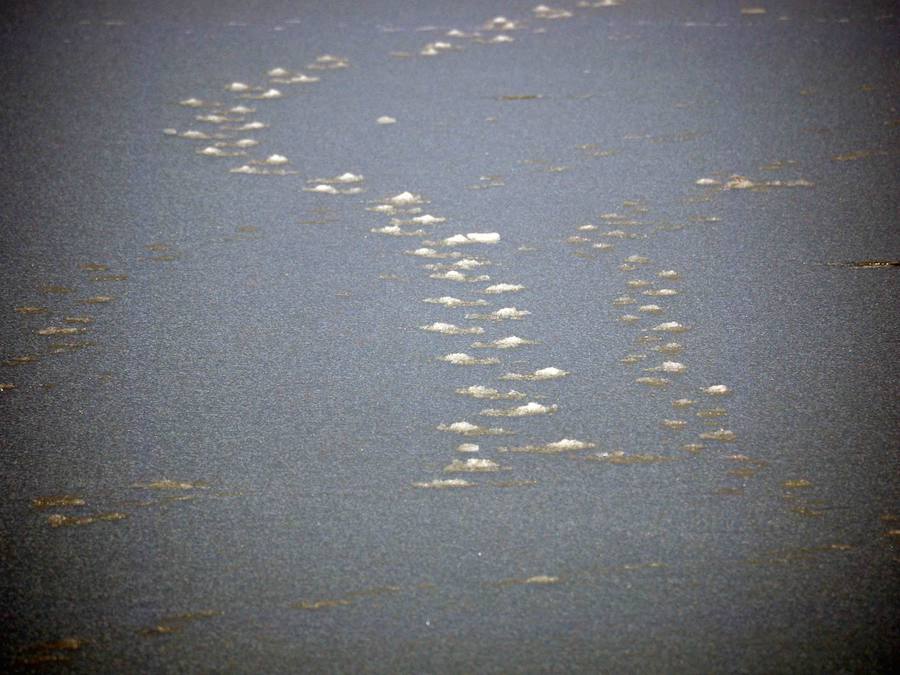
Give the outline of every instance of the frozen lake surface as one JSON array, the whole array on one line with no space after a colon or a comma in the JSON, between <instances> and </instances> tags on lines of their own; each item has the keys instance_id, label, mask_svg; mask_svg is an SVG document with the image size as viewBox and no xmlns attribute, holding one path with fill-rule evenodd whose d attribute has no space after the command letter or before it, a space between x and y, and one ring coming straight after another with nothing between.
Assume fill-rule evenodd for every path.
<instances>
[{"instance_id":1,"label":"frozen lake surface","mask_svg":"<svg viewBox=\"0 0 900 675\"><path fill-rule=\"evenodd\" d=\"M3 667L84 672L759 672L888 671L900 631L898 604L898 173L900 16L893 2L566 2L543 8L524 2L230 2L51 2L3 10L2 227L0 594Z\"/></svg>"}]
</instances>

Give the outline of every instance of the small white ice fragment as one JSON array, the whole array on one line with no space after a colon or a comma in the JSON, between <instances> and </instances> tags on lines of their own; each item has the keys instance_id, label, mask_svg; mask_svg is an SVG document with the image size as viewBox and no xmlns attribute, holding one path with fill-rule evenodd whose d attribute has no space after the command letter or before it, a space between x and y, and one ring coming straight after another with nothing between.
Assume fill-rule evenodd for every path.
<instances>
[{"instance_id":1,"label":"small white ice fragment","mask_svg":"<svg viewBox=\"0 0 900 675\"><path fill-rule=\"evenodd\" d=\"M499 283L491 285L484 289L484 294L497 294L509 292L517 292L525 289L525 286L519 284Z\"/></svg>"}]
</instances>

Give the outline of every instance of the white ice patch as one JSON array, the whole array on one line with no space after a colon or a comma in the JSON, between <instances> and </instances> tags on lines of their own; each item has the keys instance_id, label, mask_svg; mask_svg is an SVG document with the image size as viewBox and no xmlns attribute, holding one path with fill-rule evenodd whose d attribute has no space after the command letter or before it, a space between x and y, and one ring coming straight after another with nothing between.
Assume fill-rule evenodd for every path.
<instances>
[{"instance_id":1,"label":"white ice patch","mask_svg":"<svg viewBox=\"0 0 900 675\"><path fill-rule=\"evenodd\" d=\"M203 101L196 98L193 97L179 101L179 104L186 107L198 108L205 105Z\"/></svg>"},{"instance_id":2,"label":"white ice patch","mask_svg":"<svg viewBox=\"0 0 900 675\"><path fill-rule=\"evenodd\" d=\"M251 162L251 163L229 169L229 173L252 175L264 175L279 176L296 175L298 171L281 168L268 168L257 163Z\"/></svg>"},{"instance_id":3,"label":"white ice patch","mask_svg":"<svg viewBox=\"0 0 900 675\"><path fill-rule=\"evenodd\" d=\"M371 228L369 232L394 236L412 236L416 237L425 236L426 233L423 230L419 229L412 231L403 230L402 228L396 225L391 225L378 228ZM317 186L320 187L329 187L334 191L329 194L337 194L341 192L332 186Z\"/></svg>"},{"instance_id":4,"label":"white ice patch","mask_svg":"<svg viewBox=\"0 0 900 675\"><path fill-rule=\"evenodd\" d=\"M193 130L186 130L180 134L180 137L187 139L194 140L209 140L211 137L206 133L201 131Z\"/></svg>"},{"instance_id":5,"label":"white ice patch","mask_svg":"<svg viewBox=\"0 0 900 675\"><path fill-rule=\"evenodd\" d=\"M519 400L526 397L526 394L513 390L504 393L496 389L480 385L474 385L464 388L459 388L455 390L457 394L471 397L476 399L495 400Z\"/></svg>"},{"instance_id":6,"label":"white ice patch","mask_svg":"<svg viewBox=\"0 0 900 675\"><path fill-rule=\"evenodd\" d=\"M427 298L422 301L431 304L439 304L449 308L468 307L482 306L487 305L487 302L481 299L475 300L464 300L450 296L443 296L436 298Z\"/></svg>"},{"instance_id":7,"label":"white ice patch","mask_svg":"<svg viewBox=\"0 0 900 675\"><path fill-rule=\"evenodd\" d=\"M499 364L500 360L494 357L478 358L469 355L465 353L451 353L438 358L438 360L457 365L467 366L476 365L492 365Z\"/></svg>"},{"instance_id":8,"label":"white ice patch","mask_svg":"<svg viewBox=\"0 0 900 675\"><path fill-rule=\"evenodd\" d=\"M236 131L249 131L260 130L268 127L267 124L260 121L252 121L241 125L235 128Z\"/></svg>"},{"instance_id":9,"label":"white ice patch","mask_svg":"<svg viewBox=\"0 0 900 675\"><path fill-rule=\"evenodd\" d=\"M511 433L501 428L490 428L472 424L466 421L460 421L449 424L438 424L437 430L468 436L493 435L507 435Z\"/></svg>"},{"instance_id":10,"label":"white ice patch","mask_svg":"<svg viewBox=\"0 0 900 675\"><path fill-rule=\"evenodd\" d=\"M359 183L364 181L364 176L352 173L353 172L345 172L345 173L329 178L316 178L308 180L307 183L330 184L352 184Z\"/></svg>"},{"instance_id":11,"label":"white ice patch","mask_svg":"<svg viewBox=\"0 0 900 675\"><path fill-rule=\"evenodd\" d=\"M387 199L386 202L396 207L403 207L421 204L425 203L424 198L420 195L405 191Z\"/></svg>"},{"instance_id":12,"label":"white ice patch","mask_svg":"<svg viewBox=\"0 0 900 675\"><path fill-rule=\"evenodd\" d=\"M502 380L527 381L537 381L557 379L570 375L567 371L554 367L546 367L535 371L532 373L518 374L520 373L507 373L499 378Z\"/></svg>"},{"instance_id":13,"label":"white ice patch","mask_svg":"<svg viewBox=\"0 0 900 675\"><path fill-rule=\"evenodd\" d=\"M441 489L458 488L464 488L475 487L475 484L462 479L436 479L429 482L417 482L413 483L413 486L419 488Z\"/></svg>"},{"instance_id":14,"label":"white ice patch","mask_svg":"<svg viewBox=\"0 0 900 675\"><path fill-rule=\"evenodd\" d=\"M494 284L485 288L483 292L486 294L497 294L509 292L516 292L524 290L525 286L520 284L498 283L499 284Z\"/></svg>"},{"instance_id":15,"label":"white ice patch","mask_svg":"<svg viewBox=\"0 0 900 675\"><path fill-rule=\"evenodd\" d=\"M653 331L677 333L686 331L688 329L678 322L673 321L671 322L666 322L659 324L652 329Z\"/></svg>"},{"instance_id":16,"label":"white ice patch","mask_svg":"<svg viewBox=\"0 0 900 675\"><path fill-rule=\"evenodd\" d=\"M534 7L532 10L535 18L552 20L570 18L574 15L570 11L559 8L553 8L543 4Z\"/></svg>"},{"instance_id":17,"label":"white ice patch","mask_svg":"<svg viewBox=\"0 0 900 675\"><path fill-rule=\"evenodd\" d=\"M431 258L439 258L444 256L438 253L435 249L427 247L422 247L411 251L407 251L407 254L416 256L420 257Z\"/></svg>"},{"instance_id":18,"label":"white ice patch","mask_svg":"<svg viewBox=\"0 0 900 675\"><path fill-rule=\"evenodd\" d=\"M471 443L461 443L456 448L458 452L467 453L474 453L479 451L481 447L477 444Z\"/></svg>"},{"instance_id":19,"label":"white ice patch","mask_svg":"<svg viewBox=\"0 0 900 675\"><path fill-rule=\"evenodd\" d=\"M309 76L303 73L296 73L287 80L287 83L292 84L303 84L319 82L321 78L314 76Z\"/></svg>"},{"instance_id":20,"label":"white ice patch","mask_svg":"<svg viewBox=\"0 0 900 675\"><path fill-rule=\"evenodd\" d=\"M222 124L231 121L235 121L223 115L215 114L207 114L205 115L199 115L195 116L195 120L202 122L213 124Z\"/></svg>"},{"instance_id":21,"label":"white ice patch","mask_svg":"<svg viewBox=\"0 0 900 675\"><path fill-rule=\"evenodd\" d=\"M556 576L544 575L535 575L525 579L522 583L532 585L546 585L559 583L560 578Z\"/></svg>"},{"instance_id":22,"label":"white ice patch","mask_svg":"<svg viewBox=\"0 0 900 675\"><path fill-rule=\"evenodd\" d=\"M419 53L420 55L427 56L435 56L447 51L459 49L450 43L442 41L428 43L423 46Z\"/></svg>"},{"instance_id":23,"label":"white ice patch","mask_svg":"<svg viewBox=\"0 0 900 675\"><path fill-rule=\"evenodd\" d=\"M637 310L643 313L657 314L662 312L663 310L659 305L653 304L648 304L646 305L641 305Z\"/></svg>"},{"instance_id":24,"label":"white ice patch","mask_svg":"<svg viewBox=\"0 0 900 675\"><path fill-rule=\"evenodd\" d=\"M683 363L671 361L665 361L660 366L648 369L648 371L664 372L672 374L680 374L685 372L687 368Z\"/></svg>"},{"instance_id":25,"label":"white ice patch","mask_svg":"<svg viewBox=\"0 0 900 675\"><path fill-rule=\"evenodd\" d=\"M499 242L501 237L499 233L491 232L493 233L477 233L457 234L445 239L441 243L445 246L453 246L471 244L495 244Z\"/></svg>"},{"instance_id":26,"label":"white ice patch","mask_svg":"<svg viewBox=\"0 0 900 675\"><path fill-rule=\"evenodd\" d=\"M460 282L478 282L489 281L490 277L487 275L467 275L456 270L447 270L449 271L433 273L429 275L429 278L440 280L446 280Z\"/></svg>"},{"instance_id":27,"label":"white ice patch","mask_svg":"<svg viewBox=\"0 0 900 675\"><path fill-rule=\"evenodd\" d=\"M657 273L657 275L660 278L674 280L679 278L679 273L675 270L663 270Z\"/></svg>"},{"instance_id":28,"label":"white ice patch","mask_svg":"<svg viewBox=\"0 0 900 675\"><path fill-rule=\"evenodd\" d=\"M472 347L477 348L485 348L508 349L517 348L523 346L539 344L537 341L530 340L515 336L509 336L504 338L498 339L488 343L479 342L473 343Z\"/></svg>"},{"instance_id":29,"label":"white ice patch","mask_svg":"<svg viewBox=\"0 0 900 675\"><path fill-rule=\"evenodd\" d=\"M498 452L522 453L545 454L556 454L596 448L596 444L591 442L586 442L574 439L563 438L561 440L540 445L529 445L513 447L502 447L498 448Z\"/></svg>"},{"instance_id":30,"label":"white ice patch","mask_svg":"<svg viewBox=\"0 0 900 675\"><path fill-rule=\"evenodd\" d=\"M282 155L278 154L272 154L267 157L264 161L265 164L272 165L283 165L289 163L288 158Z\"/></svg>"},{"instance_id":31,"label":"white ice patch","mask_svg":"<svg viewBox=\"0 0 900 675\"><path fill-rule=\"evenodd\" d=\"M640 377L635 380L636 383L659 388L668 386L671 382L668 378L654 377Z\"/></svg>"},{"instance_id":32,"label":"white ice patch","mask_svg":"<svg viewBox=\"0 0 900 675\"><path fill-rule=\"evenodd\" d=\"M511 20L503 16L497 16L485 22L482 26L482 30L493 31L504 31L517 30L521 28L522 24L514 20Z\"/></svg>"},{"instance_id":33,"label":"white ice patch","mask_svg":"<svg viewBox=\"0 0 900 675\"><path fill-rule=\"evenodd\" d=\"M743 176L733 175L722 187L723 190L739 190L743 189L752 190L764 190L776 188L795 188L799 187L806 188L814 187L813 183L803 179L799 179L783 181L779 180L763 181L754 181Z\"/></svg>"},{"instance_id":34,"label":"white ice patch","mask_svg":"<svg viewBox=\"0 0 900 675\"><path fill-rule=\"evenodd\" d=\"M376 118L376 123L380 125L391 125L397 123L397 119L390 116L384 115Z\"/></svg>"},{"instance_id":35,"label":"white ice patch","mask_svg":"<svg viewBox=\"0 0 900 675\"><path fill-rule=\"evenodd\" d=\"M333 56L335 55L326 54L317 57L313 63L307 66L308 69L326 70L348 68L350 64L349 60L343 57Z\"/></svg>"},{"instance_id":36,"label":"white ice patch","mask_svg":"<svg viewBox=\"0 0 900 675\"><path fill-rule=\"evenodd\" d=\"M441 217L437 217L430 214L425 214L423 215L417 216L410 219L414 223L425 225L431 225L445 222L447 218Z\"/></svg>"},{"instance_id":37,"label":"white ice patch","mask_svg":"<svg viewBox=\"0 0 900 675\"><path fill-rule=\"evenodd\" d=\"M469 458L465 460L455 459L442 470L447 473L472 472L495 472L500 470L500 465L492 460L481 458Z\"/></svg>"},{"instance_id":38,"label":"white ice patch","mask_svg":"<svg viewBox=\"0 0 900 675\"><path fill-rule=\"evenodd\" d=\"M450 264L451 269L458 269L469 270L492 264L489 261L485 260L479 260L472 258L464 258Z\"/></svg>"},{"instance_id":39,"label":"white ice patch","mask_svg":"<svg viewBox=\"0 0 900 675\"><path fill-rule=\"evenodd\" d=\"M732 431L721 428L717 430L709 432L701 433L700 438L704 440L709 440L723 442L734 442L736 439L736 434Z\"/></svg>"},{"instance_id":40,"label":"white ice patch","mask_svg":"<svg viewBox=\"0 0 900 675\"><path fill-rule=\"evenodd\" d=\"M521 320L532 313L526 310L520 310L514 307L505 307L490 313L481 313L467 314L466 319L479 319L496 321L513 320Z\"/></svg>"},{"instance_id":41,"label":"white ice patch","mask_svg":"<svg viewBox=\"0 0 900 675\"><path fill-rule=\"evenodd\" d=\"M640 235L633 233L629 233L620 229L607 231L601 235L603 236L612 238L623 239L637 239Z\"/></svg>"},{"instance_id":42,"label":"white ice patch","mask_svg":"<svg viewBox=\"0 0 900 675\"><path fill-rule=\"evenodd\" d=\"M653 297L671 297L677 295L678 291L674 289L664 288L659 289L653 289L647 290L642 292L643 295Z\"/></svg>"},{"instance_id":43,"label":"white ice patch","mask_svg":"<svg viewBox=\"0 0 900 675\"><path fill-rule=\"evenodd\" d=\"M319 82L321 78L314 76L310 76L302 72L291 72L282 68L278 68L269 71L269 75L272 83L279 84L306 84ZM271 73L280 73L275 75Z\"/></svg>"},{"instance_id":44,"label":"white ice patch","mask_svg":"<svg viewBox=\"0 0 900 675\"><path fill-rule=\"evenodd\" d=\"M217 157L222 158L244 156L247 154L242 151L230 152L217 147L208 146L195 152L199 154L210 157Z\"/></svg>"},{"instance_id":45,"label":"white ice patch","mask_svg":"<svg viewBox=\"0 0 900 675\"><path fill-rule=\"evenodd\" d=\"M683 350L683 346L677 342L667 342L667 343L654 347L653 346L653 350L656 351L669 354L675 354L679 353Z\"/></svg>"},{"instance_id":46,"label":"white ice patch","mask_svg":"<svg viewBox=\"0 0 900 675\"><path fill-rule=\"evenodd\" d=\"M283 93L279 90L275 88L270 88L260 93L248 93L242 94L241 98L247 99L262 100L278 99L282 97Z\"/></svg>"},{"instance_id":47,"label":"white ice patch","mask_svg":"<svg viewBox=\"0 0 900 675\"><path fill-rule=\"evenodd\" d=\"M484 416L497 417L518 417L542 415L555 413L558 409L557 405L546 406L533 401L526 404L510 408L492 409L481 410L480 414Z\"/></svg>"},{"instance_id":48,"label":"white ice patch","mask_svg":"<svg viewBox=\"0 0 900 675\"><path fill-rule=\"evenodd\" d=\"M716 396L721 396L729 394L731 390L728 386L721 384L717 385L713 385L704 389L704 394Z\"/></svg>"},{"instance_id":49,"label":"white ice patch","mask_svg":"<svg viewBox=\"0 0 900 675\"><path fill-rule=\"evenodd\" d=\"M245 92L249 90L250 86L245 83L241 82L233 82L226 86L226 90L230 92L234 92L239 93Z\"/></svg>"},{"instance_id":50,"label":"white ice patch","mask_svg":"<svg viewBox=\"0 0 900 675\"><path fill-rule=\"evenodd\" d=\"M302 189L306 192L310 192L333 195L350 195L362 193L363 188L359 187L341 188L337 188L333 185L321 183L312 187L306 187ZM425 235L425 233L420 231L419 233L413 236Z\"/></svg>"},{"instance_id":51,"label":"white ice patch","mask_svg":"<svg viewBox=\"0 0 900 675\"><path fill-rule=\"evenodd\" d=\"M439 322L419 327L421 330L448 335L463 335L482 334L485 330L480 327L461 327L454 324Z\"/></svg>"},{"instance_id":52,"label":"white ice patch","mask_svg":"<svg viewBox=\"0 0 900 675\"><path fill-rule=\"evenodd\" d=\"M717 180L712 178L703 177L696 180L695 184L699 186L704 186L704 187L721 185L721 182Z\"/></svg>"}]
</instances>

